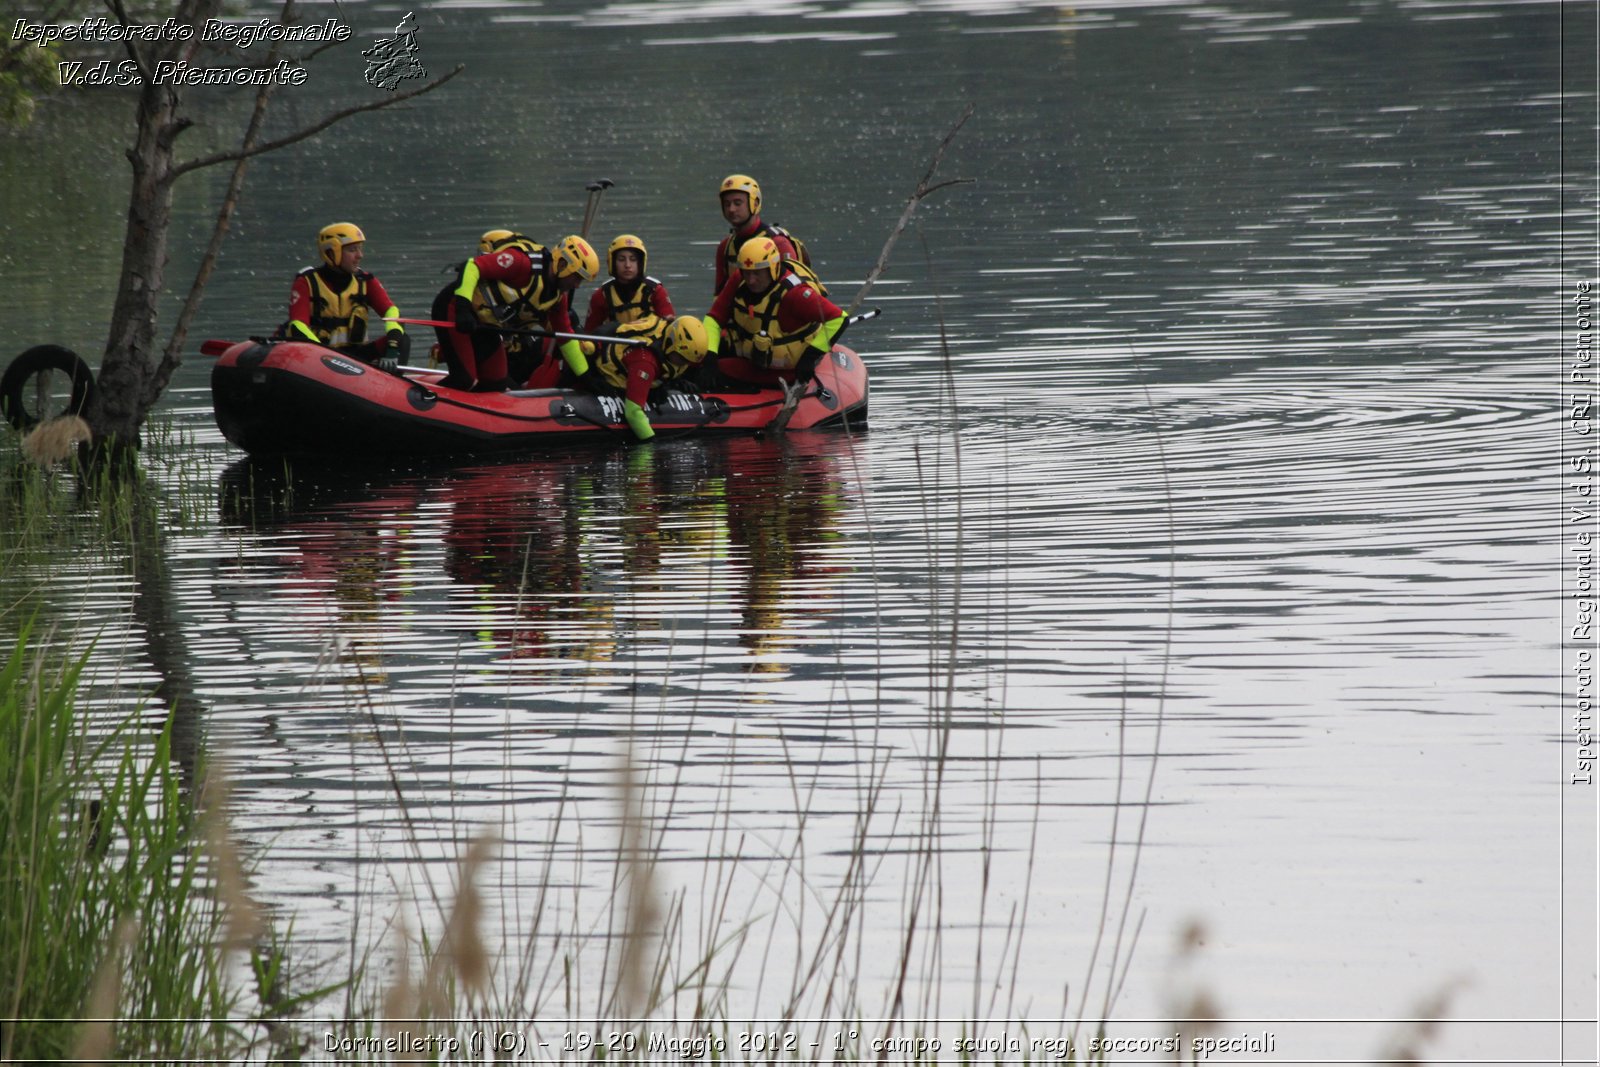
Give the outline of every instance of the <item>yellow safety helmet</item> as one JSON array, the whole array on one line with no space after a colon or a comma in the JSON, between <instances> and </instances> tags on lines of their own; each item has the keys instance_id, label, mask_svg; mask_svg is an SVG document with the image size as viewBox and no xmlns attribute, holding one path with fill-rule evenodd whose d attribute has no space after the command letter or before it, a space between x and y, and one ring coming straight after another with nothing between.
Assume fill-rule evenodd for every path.
<instances>
[{"instance_id":1,"label":"yellow safety helmet","mask_svg":"<svg viewBox=\"0 0 1600 1067\"><path fill-rule=\"evenodd\" d=\"M708 338L706 328L699 318L692 316L684 316L672 321L663 337L665 348L669 354L676 355L692 364L700 364L707 355Z\"/></svg>"},{"instance_id":2,"label":"yellow safety helmet","mask_svg":"<svg viewBox=\"0 0 1600 1067\"><path fill-rule=\"evenodd\" d=\"M346 245L364 242L366 239L361 229L352 223L338 222L324 227L318 234L317 242L320 255L329 265L338 267L343 250Z\"/></svg>"},{"instance_id":3,"label":"yellow safety helmet","mask_svg":"<svg viewBox=\"0 0 1600 1067\"><path fill-rule=\"evenodd\" d=\"M480 255L506 248L515 248L531 253L537 246L532 239L510 230L502 229L494 229L485 232L480 239L479 245Z\"/></svg>"},{"instance_id":4,"label":"yellow safety helmet","mask_svg":"<svg viewBox=\"0 0 1600 1067\"><path fill-rule=\"evenodd\" d=\"M631 234L623 234L616 237L608 247L607 265L609 273L616 275L615 257L620 250L633 250L639 254L641 263L640 268L641 276L645 271L647 260L647 252L644 244L640 238Z\"/></svg>"},{"instance_id":5,"label":"yellow safety helmet","mask_svg":"<svg viewBox=\"0 0 1600 1067\"><path fill-rule=\"evenodd\" d=\"M723 194L734 192L743 192L748 194L751 216L759 215L762 201L760 187L754 178L741 174L733 174L725 178L721 184L719 191L719 202Z\"/></svg>"},{"instance_id":6,"label":"yellow safety helmet","mask_svg":"<svg viewBox=\"0 0 1600 1067\"><path fill-rule=\"evenodd\" d=\"M769 277L776 279L780 273L782 257L780 250L773 240L764 236L758 236L747 241L740 247L737 258L740 271L746 275L758 271L765 271Z\"/></svg>"},{"instance_id":7,"label":"yellow safety helmet","mask_svg":"<svg viewBox=\"0 0 1600 1067\"><path fill-rule=\"evenodd\" d=\"M597 254L593 248L582 236L570 235L561 240L553 251L553 264L555 276L560 279L576 275L586 281L593 281L598 274L599 262Z\"/></svg>"}]
</instances>

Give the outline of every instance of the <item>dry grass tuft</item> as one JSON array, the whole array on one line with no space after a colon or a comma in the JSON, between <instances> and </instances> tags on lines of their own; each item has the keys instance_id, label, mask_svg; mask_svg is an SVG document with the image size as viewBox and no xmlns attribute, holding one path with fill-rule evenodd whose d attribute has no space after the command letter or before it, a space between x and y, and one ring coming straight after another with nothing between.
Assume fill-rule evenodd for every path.
<instances>
[{"instance_id":1,"label":"dry grass tuft","mask_svg":"<svg viewBox=\"0 0 1600 1067\"><path fill-rule=\"evenodd\" d=\"M93 435L87 422L77 415L64 415L43 423L31 430L21 441L21 449L24 456L41 467L49 468L71 459L76 455L79 445L91 442Z\"/></svg>"},{"instance_id":2,"label":"dry grass tuft","mask_svg":"<svg viewBox=\"0 0 1600 1067\"><path fill-rule=\"evenodd\" d=\"M490 976L490 958L482 937L484 907L478 884L481 872L496 852L497 839L487 833L472 840L460 864L459 884L438 948L427 957L421 978L413 982L409 931L403 915L397 919L396 928L400 943L396 959L394 980L383 996L382 1013L385 1033L392 1037L410 1029L420 1029L430 1019L447 1019L457 1014L457 987L479 997L487 993ZM406 1049L399 1053L400 1060L428 1059L427 1051Z\"/></svg>"}]
</instances>

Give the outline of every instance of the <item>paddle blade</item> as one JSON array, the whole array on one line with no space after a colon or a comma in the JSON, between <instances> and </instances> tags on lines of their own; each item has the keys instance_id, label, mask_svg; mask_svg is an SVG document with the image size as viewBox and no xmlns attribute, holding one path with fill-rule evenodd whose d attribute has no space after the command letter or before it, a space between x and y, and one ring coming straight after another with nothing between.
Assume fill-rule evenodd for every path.
<instances>
[{"instance_id":1,"label":"paddle blade","mask_svg":"<svg viewBox=\"0 0 1600 1067\"><path fill-rule=\"evenodd\" d=\"M209 339L201 343L200 350L202 355L215 357L219 356L229 349L235 342L217 339Z\"/></svg>"}]
</instances>

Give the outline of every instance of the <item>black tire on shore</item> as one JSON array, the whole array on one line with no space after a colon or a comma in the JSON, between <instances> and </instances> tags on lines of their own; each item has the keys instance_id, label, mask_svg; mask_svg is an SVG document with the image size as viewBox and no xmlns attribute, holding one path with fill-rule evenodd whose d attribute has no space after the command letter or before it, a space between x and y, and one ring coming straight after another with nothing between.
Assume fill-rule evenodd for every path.
<instances>
[{"instance_id":1,"label":"black tire on shore","mask_svg":"<svg viewBox=\"0 0 1600 1067\"><path fill-rule=\"evenodd\" d=\"M46 344L28 349L11 362L0 378L0 412L14 428L26 431L48 418L64 415L80 415L93 398L95 383L92 369L79 357L64 346ZM71 377L71 395L66 409L59 412L37 412L29 409L24 399L34 377L48 371L63 372Z\"/></svg>"}]
</instances>

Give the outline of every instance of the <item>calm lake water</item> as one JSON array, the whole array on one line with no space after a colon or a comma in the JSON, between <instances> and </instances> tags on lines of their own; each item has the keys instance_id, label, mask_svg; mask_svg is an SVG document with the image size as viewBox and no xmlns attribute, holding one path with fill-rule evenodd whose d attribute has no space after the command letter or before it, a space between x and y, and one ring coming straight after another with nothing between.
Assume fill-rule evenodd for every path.
<instances>
[{"instance_id":1,"label":"calm lake water","mask_svg":"<svg viewBox=\"0 0 1600 1067\"><path fill-rule=\"evenodd\" d=\"M236 778L235 830L259 863L254 889L336 975L409 903L436 932L464 842L487 828L502 840L488 898L518 1003L547 1026L604 1013L625 759L641 795L682 991L658 1015L693 1014L702 947L728 940L728 1018L870 1019L891 1013L907 926L916 926L903 1012L949 1042L966 1018L1052 1037L1104 1016L1130 1038L1167 1035L1188 983L1211 991L1226 1035L1273 1033L1275 1048L1239 1062L1366 1060L1443 989L1452 1021L1427 1049L1441 1063L1590 1060L1594 1017L1594 788L1573 790L1562 628L1563 317L1580 280L1594 275L1594 6L1452 0L1272 4L895 2L502 4L462 0L418 12L420 56L433 73L468 66L444 91L260 161L191 342L270 330L322 224L352 218L370 237L367 261L408 313L423 313L445 267L496 225L551 239L577 227L589 179L611 177L596 234L639 233L682 312L709 305L718 181L734 170L762 180L768 218L805 236L836 296L854 296L946 130L975 103L938 173L973 180L930 197L867 303L885 313L851 337L874 374L870 433L653 445L431 468L251 465L215 431L203 357L184 365L166 402L187 468L159 463L164 566L73 552L6 563L4 623L35 609L93 652L92 709L122 712L159 686ZM125 191L119 97L100 89L43 110L33 132L0 140L7 334L15 348L54 339L96 358L112 296ZM392 29L405 5L344 4L357 38L280 97L282 127L370 97L355 50ZM839 985L790 997L839 898L853 930ZM220 174L187 188L172 278L191 273ZM1203 926L1199 953L1176 958L1182 930Z\"/></svg>"}]
</instances>

